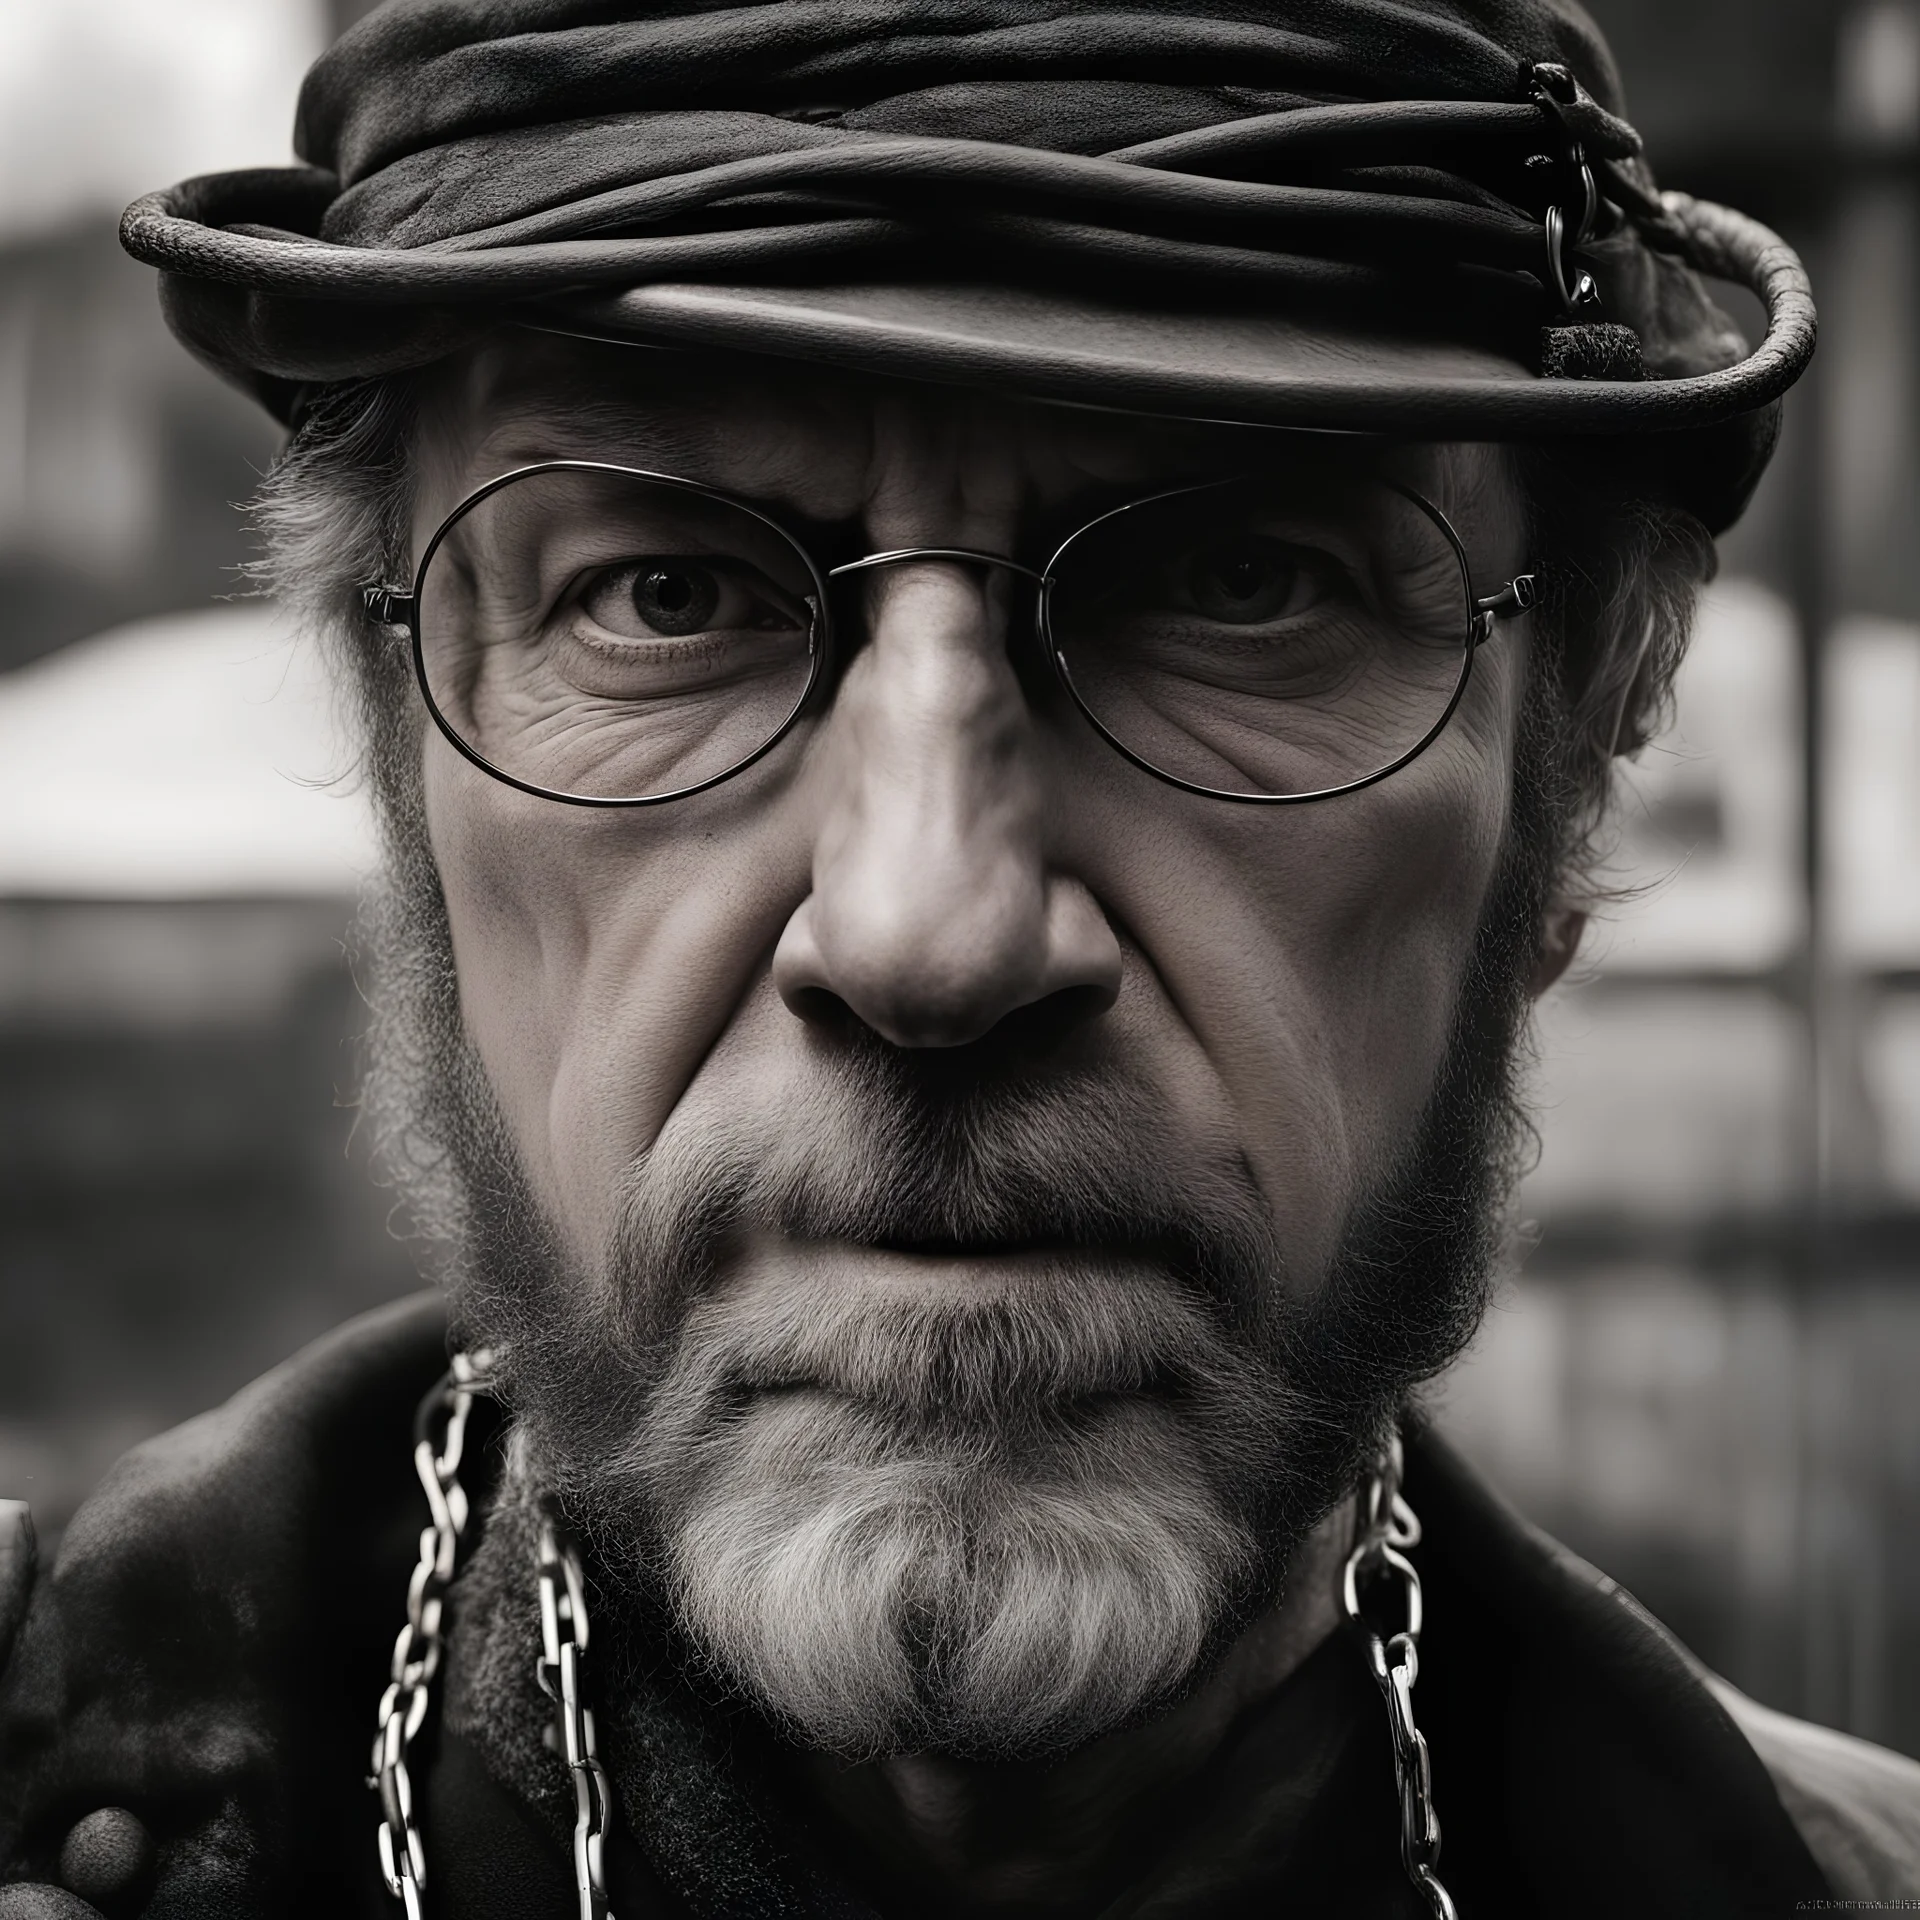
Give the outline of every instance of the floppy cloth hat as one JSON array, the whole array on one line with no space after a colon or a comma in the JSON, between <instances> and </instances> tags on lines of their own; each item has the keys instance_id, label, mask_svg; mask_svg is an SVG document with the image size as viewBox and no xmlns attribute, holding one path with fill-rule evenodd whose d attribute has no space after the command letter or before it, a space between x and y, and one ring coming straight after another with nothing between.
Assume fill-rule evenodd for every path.
<instances>
[{"instance_id":1,"label":"floppy cloth hat","mask_svg":"<svg viewBox=\"0 0 1920 1920\"><path fill-rule=\"evenodd\" d=\"M1786 244L1744 215L1654 188L1600 33L1571 0L771 0L386 0L314 65L299 101L296 166L206 176L137 201L122 222L128 250L160 269L168 321L190 349L290 419L311 387L425 364L506 320L671 346L731 349L1107 407L1282 426L1453 438L1659 435L1657 471L1716 530L1738 515L1773 445L1779 398L1811 356L1815 320L1804 272ZM1702 273L1747 285L1767 309L1767 336L1753 351L1706 293Z\"/></svg>"}]
</instances>

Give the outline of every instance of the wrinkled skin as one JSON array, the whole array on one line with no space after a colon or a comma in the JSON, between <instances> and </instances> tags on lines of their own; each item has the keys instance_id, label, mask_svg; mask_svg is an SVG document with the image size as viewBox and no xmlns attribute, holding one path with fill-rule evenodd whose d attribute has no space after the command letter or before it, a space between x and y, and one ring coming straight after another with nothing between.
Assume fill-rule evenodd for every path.
<instances>
[{"instance_id":1,"label":"wrinkled skin","mask_svg":"<svg viewBox=\"0 0 1920 1920\"><path fill-rule=\"evenodd\" d=\"M818 1061L856 1022L902 1049L953 1049L1016 1025L1054 1058L1119 1061L1150 1086L1198 1155L1243 1171L1269 1206L1286 1267L1273 1283L1308 1295L1325 1277L1351 1207L1403 1152L1430 1096L1507 819L1525 627L1503 627L1441 739L1391 780L1318 805L1246 808L1175 791L1131 768L1078 719L1031 695L1011 649L1005 582L949 564L919 563L868 576L864 631L830 705L733 782L669 806L597 813L514 792L424 732L427 822L446 897L466 1022L537 1198L584 1275L602 1272L622 1174L671 1125L799 1104ZM969 393L710 378L653 356L525 335L450 363L424 400L416 540L483 480L535 459L587 457L681 475L747 496L842 557L908 546L963 546L1035 560L1100 501L1238 469L1252 436L1016 406ZM1205 1687L1156 1722L1112 1736L1045 1774L908 1757L856 1770L822 1764L813 1785L905 1876L987 1905L1071 1904L1128 1806L1207 1747L1239 1706L1274 1685L1328 1629L1338 1525L1329 1523L1298 1556L1284 1605L1243 1637ZM1019 1251L792 1245L763 1233L733 1248L720 1284L745 1291L842 1285L987 1290L1019 1286ZM1519 503L1498 453L1474 447L1398 451L1395 471L1439 502L1460 531L1482 593L1524 568ZM1540 984L1571 956L1577 920L1549 924Z\"/></svg>"},{"instance_id":2,"label":"wrinkled skin","mask_svg":"<svg viewBox=\"0 0 1920 1920\"><path fill-rule=\"evenodd\" d=\"M1014 1011L1045 1003L1071 1044L1138 1061L1191 1125L1244 1157L1274 1210L1296 1285L1311 1286L1355 1190L1404 1142L1433 1082L1465 957L1503 830L1520 648L1488 648L1460 711L1436 745L1392 780L1325 805L1239 808L1176 792L1128 767L1081 722L1042 723L1021 692L996 592L958 568L929 564L877 574L871 633L828 712L728 786L664 808L597 813L526 797L483 776L430 734L425 745L429 823L451 917L465 1015L540 1198L587 1261L603 1244L617 1175L680 1106L739 1095L708 1082L707 1064L724 1038L767 1104L804 1073L826 995L901 1047L947 1047L975 1039ZM416 519L422 536L477 482L535 458L582 457L628 462L742 492L799 522L856 523L869 550L930 543L1031 554L1033 523L1071 524L1074 493L1138 476L1139 492L1234 458L1230 442L932 394L887 393L861 408L841 389L719 387L678 401L609 384L638 357L542 341L476 356L436 396ZM1416 471L1462 529L1479 582L1519 569L1518 514L1490 452Z\"/></svg>"}]
</instances>

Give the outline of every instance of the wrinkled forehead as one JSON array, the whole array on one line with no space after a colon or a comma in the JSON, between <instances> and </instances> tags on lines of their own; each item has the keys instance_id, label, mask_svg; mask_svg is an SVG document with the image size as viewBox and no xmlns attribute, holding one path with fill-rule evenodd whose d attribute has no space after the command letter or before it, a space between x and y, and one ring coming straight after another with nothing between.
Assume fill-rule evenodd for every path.
<instances>
[{"instance_id":1,"label":"wrinkled forehead","mask_svg":"<svg viewBox=\"0 0 1920 1920\"><path fill-rule=\"evenodd\" d=\"M1050 515L1099 498L1245 472L1321 473L1383 466L1437 501L1477 546L1515 517L1516 498L1504 449L1488 445L1387 446L1359 436L1310 434L1036 403L981 390L850 376L801 364L702 356L514 329L441 363L424 381L419 424L418 520L429 528L474 488L521 465L556 459L601 460L700 481L817 523L872 525L898 512L939 514L978 525Z\"/></svg>"}]
</instances>

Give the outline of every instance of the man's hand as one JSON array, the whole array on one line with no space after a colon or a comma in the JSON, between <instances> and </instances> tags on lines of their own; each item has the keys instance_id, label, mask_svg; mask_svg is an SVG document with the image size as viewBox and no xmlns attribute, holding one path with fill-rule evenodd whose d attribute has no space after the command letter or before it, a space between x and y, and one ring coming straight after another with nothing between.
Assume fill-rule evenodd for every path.
<instances>
[{"instance_id":1,"label":"man's hand","mask_svg":"<svg viewBox=\"0 0 1920 1920\"><path fill-rule=\"evenodd\" d=\"M0 1499L0 1670L4 1670L28 1610L37 1562L37 1542L30 1510L26 1502ZM60 1887L37 1883L17 1883L0 1887L0 1920L106 1920L100 1910L78 1895ZM100 1815L77 1828L61 1858L63 1871L81 1829L99 1823ZM83 1871L95 1865L92 1855L102 1850L97 1844L81 1847ZM127 1853L129 1836L117 1831L101 1837L118 1843L117 1854ZM138 1826L131 1816L120 1814L120 1819Z\"/></svg>"},{"instance_id":2,"label":"man's hand","mask_svg":"<svg viewBox=\"0 0 1920 1920\"><path fill-rule=\"evenodd\" d=\"M100 1911L77 1896L56 1887L42 1884L17 1883L0 1888L0 1920L105 1920Z\"/></svg>"}]
</instances>

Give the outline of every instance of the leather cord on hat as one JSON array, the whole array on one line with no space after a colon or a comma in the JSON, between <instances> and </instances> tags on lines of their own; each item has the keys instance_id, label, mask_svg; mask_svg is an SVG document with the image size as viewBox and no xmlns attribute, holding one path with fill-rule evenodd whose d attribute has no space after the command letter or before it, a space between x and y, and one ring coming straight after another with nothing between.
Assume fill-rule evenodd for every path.
<instances>
[{"instance_id":1,"label":"leather cord on hat","mask_svg":"<svg viewBox=\"0 0 1920 1920\"><path fill-rule=\"evenodd\" d=\"M1537 103L1412 102L1328 106L1255 116L1097 156L922 135L863 136L636 181L495 225L407 247L335 245L259 218L293 201L312 215L328 203L328 177L310 169L208 177L134 203L122 227L130 251L174 274L238 284L261 295L374 305L508 303L677 279L757 279L852 269L936 236L976 235L999 250L1046 261L1048 275L1121 267L1132 281L1221 279L1379 303L1463 273L1546 316L1554 303L1540 285L1546 225L1438 164L1422 168L1422 195L1355 185L1353 163L1368 157L1402 166L1424 153L1458 167L1464 149L1516 167L1553 127ZM1804 272L1776 236L1733 212L1670 194L1656 200L1631 180L1614 137L1615 157L1596 159L1607 198L1646 243L1749 286L1769 308L1768 338L1740 367L1622 390L1618 382L1543 383L1524 410L1535 428L1578 431L1589 413L1619 425L1684 425L1761 406L1789 386L1811 353L1814 317ZM1349 162L1336 187L1243 178L1250 160Z\"/></svg>"},{"instance_id":2,"label":"leather cord on hat","mask_svg":"<svg viewBox=\"0 0 1920 1920\"><path fill-rule=\"evenodd\" d=\"M703 240L734 270L857 246L874 252L980 214L1017 213L1144 238L1202 237L1271 254L1405 269L1438 262L1531 273L1539 259L1541 224L1515 207L1499 212L1470 180L1432 163L1433 188L1421 195L1247 179L1246 159L1341 160L1357 166L1405 163L1466 139L1483 150L1507 147L1513 167L1540 141L1544 119L1534 107L1495 103L1400 102L1336 106L1265 115L1096 157L972 139L840 134L824 145L734 159L589 193L517 218L403 247L339 246L254 218L248 202L269 199L277 176L266 172L202 179L134 203L123 229L129 248L156 266L209 272L279 294L326 291L340 298L456 297L623 282L656 258L670 271L684 270ZM448 254L485 256L464 273L434 264ZM1237 164L1219 173L1203 170L1215 152ZM307 174L312 207L326 176ZM1165 257L1169 271L1182 271L1177 249Z\"/></svg>"}]
</instances>

